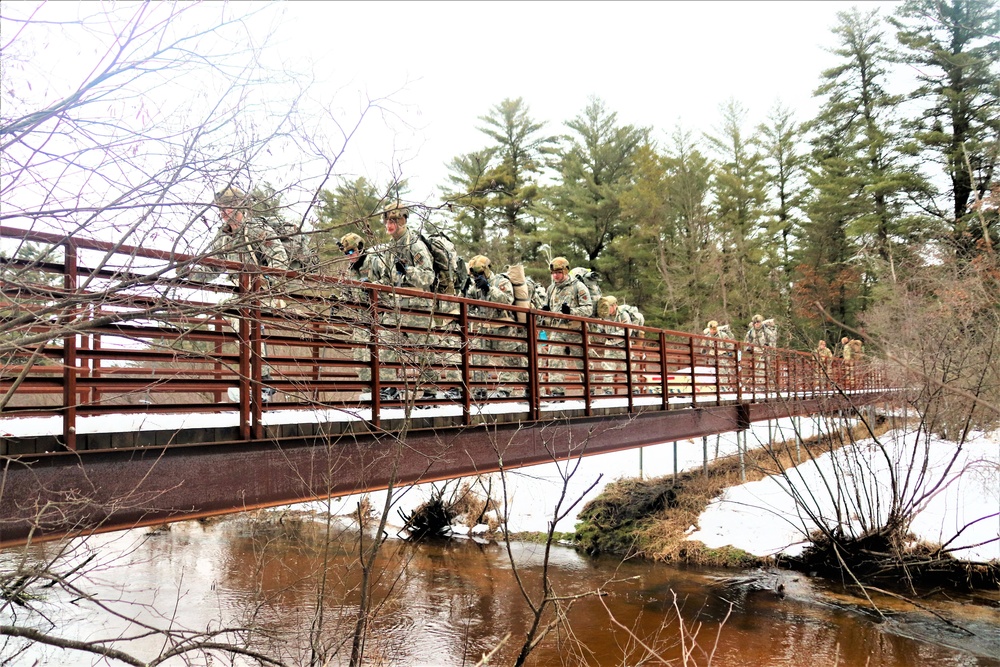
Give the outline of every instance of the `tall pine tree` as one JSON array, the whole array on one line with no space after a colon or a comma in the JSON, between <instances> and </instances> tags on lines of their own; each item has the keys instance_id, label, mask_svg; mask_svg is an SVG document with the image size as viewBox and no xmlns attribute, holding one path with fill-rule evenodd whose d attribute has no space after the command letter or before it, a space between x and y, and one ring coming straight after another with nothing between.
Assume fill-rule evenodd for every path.
<instances>
[{"instance_id":1,"label":"tall pine tree","mask_svg":"<svg viewBox=\"0 0 1000 667\"><path fill-rule=\"evenodd\" d=\"M997 244L997 214L995 210L986 216L986 229L971 212L975 200L985 198L996 180L996 169L1000 148L1000 28L1000 10L995 0L907 0L892 21L898 30L897 37L903 48L902 59L917 71L919 84L910 96L926 104L917 125L916 134L925 154L938 164L947 182L944 202L934 210L939 219L950 228L950 239L959 257L969 258L988 236Z\"/></svg>"},{"instance_id":2,"label":"tall pine tree","mask_svg":"<svg viewBox=\"0 0 1000 667\"><path fill-rule=\"evenodd\" d=\"M648 140L649 130L618 123L617 113L609 110L600 98L592 97L582 113L565 124L574 133L564 138L568 144L562 153L558 165L560 181L551 191L548 234L551 246L557 251L582 260L589 268L600 270L599 259L611 243L629 228L621 214L621 197L634 183L636 153Z\"/></svg>"},{"instance_id":3,"label":"tall pine tree","mask_svg":"<svg viewBox=\"0 0 1000 667\"><path fill-rule=\"evenodd\" d=\"M714 211L723 261L718 288L724 292L723 298L737 318L748 320L755 311L774 309L777 291L770 286L768 280L769 269L765 261L769 247L764 217L767 194L767 176L755 134L746 132L746 109L733 99L722 106L722 123L715 134L706 137L718 160L713 180Z\"/></svg>"}]
</instances>

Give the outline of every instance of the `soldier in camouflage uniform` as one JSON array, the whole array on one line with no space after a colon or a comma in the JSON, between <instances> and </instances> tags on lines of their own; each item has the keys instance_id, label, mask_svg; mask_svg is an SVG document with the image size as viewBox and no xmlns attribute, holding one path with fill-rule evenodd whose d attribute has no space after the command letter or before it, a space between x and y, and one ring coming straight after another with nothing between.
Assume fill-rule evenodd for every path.
<instances>
[{"instance_id":1,"label":"soldier in camouflage uniform","mask_svg":"<svg viewBox=\"0 0 1000 667\"><path fill-rule=\"evenodd\" d=\"M819 388L825 379L830 377L834 355L827 345L826 341L822 339L818 341L817 347L814 351L814 355L817 363L817 388Z\"/></svg>"},{"instance_id":2,"label":"soldier in camouflage uniform","mask_svg":"<svg viewBox=\"0 0 1000 667\"><path fill-rule=\"evenodd\" d=\"M619 308L617 298L609 294L598 299L596 310L597 317L610 323L625 324L633 324L632 320L626 310ZM626 343L625 337L626 329L608 324L592 325L592 332L598 336L592 337L592 341L596 344L619 348L623 348ZM603 358L617 361L602 361L602 370L624 372L625 351L620 349L606 349L603 354ZM602 382L612 383L615 379L615 373L602 376ZM615 393L614 387L606 386L602 389L605 395L610 395ZM600 393L595 389L595 393Z\"/></svg>"},{"instance_id":3,"label":"soldier in camouflage uniform","mask_svg":"<svg viewBox=\"0 0 1000 667\"><path fill-rule=\"evenodd\" d=\"M285 270L289 269L288 254L273 228L265 219L252 215L251 198L239 189L231 187L216 194L214 200L219 209L223 223L213 239L206 254L212 258L239 263L245 266L259 266ZM202 266L192 275L195 280L211 281L222 273L222 268ZM285 301L273 296L262 303L280 309L285 307ZM262 400L267 403L276 392L272 387L265 387L262 391ZM239 274L227 273L226 278L233 286L239 286ZM239 319L227 317L226 321L235 331L239 330ZM262 373L264 381L271 379L271 367L264 366ZM267 286L274 286L274 276L267 276ZM267 356L266 346L262 344L261 350L262 358ZM234 294L221 300L219 305L234 298ZM238 401L238 395L230 391L230 398Z\"/></svg>"},{"instance_id":4,"label":"soldier in camouflage uniform","mask_svg":"<svg viewBox=\"0 0 1000 667\"><path fill-rule=\"evenodd\" d=\"M494 322L477 322L473 324L473 332L486 336L508 338L504 341L493 338L474 338L470 343L473 350L527 352L525 344L515 339L521 330L511 325L497 324L504 321L513 322L513 317L510 311L482 306L471 306L468 313L472 317L488 319ZM514 291L512 283L506 275L492 272L490 258L478 254L469 261L468 270L473 283L467 297L504 305L512 305L514 301ZM472 355L472 364L478 366L487 366L501 364L504 369L527 366L527 359L522 356L505 356L501 358L488 355ZM500 384L523 383L527 381L527 374L505 370L496 374ZM481 370L473 372L473 380L477 382L488 382L490 373ZM511 395L512 387L497 389L500 396ZM477 398L486 398L489 392L478 388Z\"/></svg>"},{"instance_id":5,"label":"soldier in camouflage uniform","mask_svg":"<svg viewBox=\"0 0 1000 667\"><path fill-rule=\"evenodd\" d=\"M431 369L435 358L431 348L437 340L430 332L434 324L431 314L432 299L416 297L399 297L383 293L380 296L380 306L396 310L384 313L380 341L380 357L383 362L404 364L404 376L395 375L398 381L405 379L420 384L425 398L433 398L432 384L440 378L439 374ZM409 208L397 202L384 209L382 216L390 242L380 255L379 282L396 287L429 291L434 281L433 257L430 250L417 232L408 228ZM456 382L460 380L460 373L449 371L446 379ZM400 310L414 310L427 311L427 315L404 312ZM423 331L402 331L401 327Z\"/></svg>"},{"instance_id":6,"label":"soldier in camouflage uniform","mask_svg":"<svg viewBox=\"0 0 1000 667\"><path fill-rule=\"evenodd\" d=\"M384 272L380 257L375 253L365 250L364 238L355 233L348 233L341 238L338 245L349 261L347 277L358 282L379 283ZM334 306L334 318L349 325L351 341L357 343L366 343L370 340L373 320L371 311L368 307L368 291L358 288L349 288L343 293L350 305L345 307ZM366 364L370 361L370 353L367 347L355 347L352 352L353 360ZM371 377L370 367L360 365L358 372L360 381L368 382ZM383 372L382 379L389 379L389 374Z\"/></svg>"},{"instance_id":7,"label":"soldier in camouflage uniform","mask_svg":"<svg viewBox=\"0 0 1000 667\"><path fill-rule=\"evenodd\" d=\"M215 203L219 208L223 223L213 239L206 254L212 258L239 263L250 266L259 266L286 270L290 268L287 252L272 226L265 219L252 215L251 199L240 190L231 187L215 194ZM215 267L199 267L198 279L209 280L221 274L222 270ZM238 276L230 274L226 278L235 285L238 284Z\"/></svg>"},{"instance_id":8,"label":"soldier in camouflage uniform","mask_svg":"<svg viewBox=\"0 0 1000 667\"><path fill-rule=\"evenodd\" d=\"M760 314L754 314L743 341L750 346L746 351L749 357L746 364L750 374L750 384L754 389L767 386L767 368L774 365L775 355L767 348L773 348L776 344L777 333L773 318L765 320Z\"/></svg>"},{"instance_id":9,"label":"soldier in camouflage uniform","mask_svg":"<svg viewBox=\"0 0 1000 667\"><path fill-rule=\"evenodd\" d=\"M773 318L765 320L759 313L753 316L751 323L745 336L744 342L751 345L765 347L776 347L777 333Z\"/></svg>"},{"instance_id":10,"label":"soldier in camouflage uniform","mask_svg":"<svg viewBox=\"0 0 1000 667\"><path fill-rule=\"evenodd\" d=\"M570 265L565 257L556 257L549 264L552 281L546 292L546 302L542 309L555 314L574 315L586 317L592 316L594 305L591 300L590 292L581 281L570 277ZM581 343L581 335L565 329L581 330L579 324L558 318L543 318L542 326L559 326L560 330L549 330L547 335L548 347L552 354L560 354L582 356L581 350L564 345L568 343ZM549 360L549 368L567 368L569 363L565 360ZM565 382L564 374L551 374L548 379L552 382ZM563 388L554 388L551 395L564 395ZM574 360L572 368L580 368L580 363Z\"/></svg>"}]
</instances>

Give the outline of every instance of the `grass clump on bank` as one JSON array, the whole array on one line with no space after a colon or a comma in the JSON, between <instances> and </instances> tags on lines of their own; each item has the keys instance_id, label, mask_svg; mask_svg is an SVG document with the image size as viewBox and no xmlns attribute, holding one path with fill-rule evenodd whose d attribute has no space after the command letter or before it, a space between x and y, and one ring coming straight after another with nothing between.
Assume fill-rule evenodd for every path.
<instances>
[{"instance_id":1,"label":"grass clump on bank","mask_svg":"<svg viewBox=\"0 0 1000 667\"><path fill-rule=\"evenodd\" d=\"M657 561L730 568L750 568L771 563L772 559L759 557L734 547L710 548L699 542L686 539L710 502L730 487L749 481L755 481L837 448L854 438L856 434L835 433L803 441L797 453L794 440L753 449L744 453L745 481L741 475L738 456L723 457L709 464L707 476L701 470L678 473L675 484L673 475L646 480L627 478L610 483L601 495L589 503L580 513L574 543L590 555L604 553L630 557L641 557Z\"/></svg>"}]
</instances>

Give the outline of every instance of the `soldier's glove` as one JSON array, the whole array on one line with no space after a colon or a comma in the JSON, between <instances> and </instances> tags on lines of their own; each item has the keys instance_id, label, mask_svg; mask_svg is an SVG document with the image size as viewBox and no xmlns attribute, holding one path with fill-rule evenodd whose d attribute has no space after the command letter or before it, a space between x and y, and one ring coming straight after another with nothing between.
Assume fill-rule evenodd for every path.
<instances>
[{"instance_id":1,"label":"soldier's glove","mask_svg":"<svg viewBox=\"0 0 1000 667\"><path fill-rule=\"evenodd\" d=\"M475 276L475 284L484 294L488 294L490 288L488 279L484 275L480 274L480 275Z\"/></svg>"},{"instance_id":2,"label":"soldier's glove","mask_svg":"<svg viewBox=\"0 0 1000 667\"><path fill-rule=\"evenodd\" d=\"M568 303L563 303L561 306L561 311L562 313L567 315L571 314L571 309Z\"/></svg>"},{"instance_id":3,"label":"soldier's glove","mask_svg":"<svg viewBox=\"0 0 1000 667\"><path fill-rule=\"evenodd\" d=\"M406 264L400 260L396 260L395 265L396 272L402 275L406 275Z\"/></svg>"},{"instance_id":4,"label":"soldier's glove","mask_svg":"<svg viewBox=\"0 0 1000 667\"><path fill-rule=\"evenodd\" d=\"M540 310L548 312L552 311L551 310L551 309L549 305L543 305Z\"/></svg>"}]
</instances>

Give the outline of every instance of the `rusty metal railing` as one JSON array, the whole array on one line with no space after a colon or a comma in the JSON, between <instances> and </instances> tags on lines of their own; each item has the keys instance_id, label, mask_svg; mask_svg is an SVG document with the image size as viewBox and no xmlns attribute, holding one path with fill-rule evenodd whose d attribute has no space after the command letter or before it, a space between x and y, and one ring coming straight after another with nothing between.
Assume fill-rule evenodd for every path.
<instances>
[{"instance_id":1,"label":"rusty metal railing","mask_svg":"<svg viewBox=\"0 0 1000 667\"><path fill-rule=\"evenodd\" d=\"M888 389L886 377L875 364L819 367L810 354L647 327L611 325L606 322L405 289L353 282L339 277L268 270L180 254L0 227L0 238L41 245L44 260L0 259L0 419L43 415L60 420L61 447L72 450L78 447L81 421L101 416L158 413L237 413L239 440L265 438L267 417L298 410L336 411L379 428L418 408L435 408L448 423L469 425L504 414L521 421L537 421L553 410L575 414L622 413L816 396L832 392ZM206 283L188 269L195 264L239 278ZM486 309L500 313L500 317L485 317Z\"/></svg>"}]
</instances>

